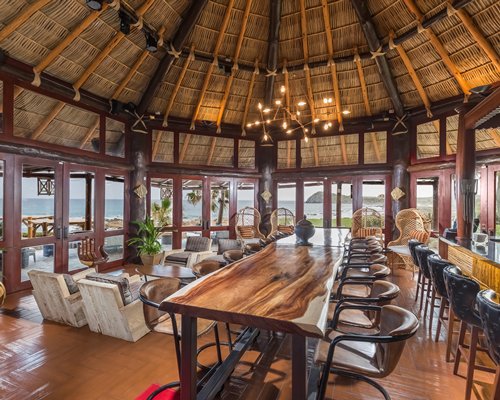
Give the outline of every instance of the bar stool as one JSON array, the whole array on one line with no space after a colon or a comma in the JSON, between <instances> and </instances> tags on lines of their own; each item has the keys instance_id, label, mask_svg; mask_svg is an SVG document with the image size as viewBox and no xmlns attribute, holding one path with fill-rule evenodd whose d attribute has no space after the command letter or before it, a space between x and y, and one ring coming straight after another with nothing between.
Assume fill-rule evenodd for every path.
<instances>
[{"instance_id":1,"label":"bar stool","mask_svg":"<svg viewBox=\"0 0 500 400\"><path fill-rule=\"evenodd\" d=\"M485 335L490 356L496 365L495 379L492 394L491 400L500 399L500 298L499 294L491 290L485 290L478 293L476 300L483 330Z\"/></svg>"},{"instance_id":2,"label":"bar stool","mask_svg":"<svg viewBox=\"0 0 500 400\"><path fill-rule=\"evenodd\" d=\"M474 369L490 372L495 372L490 368L475 364L477 350L485 350L478 347L478 340L479 334L482 330L480 317L476 310L476 297L480 290L479 283L463 275L462 271L457 266L449 266L444 269L444 275L450 306L455 314L461 322L459 336L454 365L454 374L457 375L461 358L463 357L467 363L466 387L465 394L465 400L470 400L473 381ZM465 336L468 325L471 329L471 337L469 347L465 343Z\"/></svg>"},{"instance_id":3,"label":"bar stool","mask_svg":"<svg viewBox=\"0 0 500 400\"><path fill-rule=\"evenodd\" d=\"M416 239L411 239L408 241L408 245L411 257L414 265L412 279L414 278L415 268L415 266L418 270L417 285L415 300L416 301L418 297L421 287L421 271L419 267L418 266L418 260L415 249L418 245L424 244Z\"/></svg>"},{"instance_id":4,"label":"bar stool","mask_svg":"<svg viewBox=\"0 0 500 400\"><path fill-rule=\"evenodd\" d=\"M432 287L431 281L431 277L429 272L428 263L427 259L429 255L435 254L428 246L424 245L415 246L415 250L419 264L418 265L422 275L422 288L420 296L420 303L419 312L422 312L424 297L425 298L424 320L427 316L427 312L429 301L431 297Z\"/></svg>"},{"instance_id":5,"label":"bar stool","mask_svg":"<svg viewBox=\"0 0 500 400\"><path fill-rule=\"evenodd\" d=\"M454 266L449 261L442 259L438 254L433 254L428 257L429 270L432 277L432 283L437 296L440 297L440 304L435 339L436 343L439 339L442 325L445 324L447 328L446 343L446 360L448 363L451 359L451 347L453 334L456 333L453 329L455 320L455 317L452 310L449 306L448 296L444 276L444 269L449 266ZM433 306L431 303L431 316L433 313ZM445 317L446 310L448 310L448 315Z\"/></svg>"}]
</instances>

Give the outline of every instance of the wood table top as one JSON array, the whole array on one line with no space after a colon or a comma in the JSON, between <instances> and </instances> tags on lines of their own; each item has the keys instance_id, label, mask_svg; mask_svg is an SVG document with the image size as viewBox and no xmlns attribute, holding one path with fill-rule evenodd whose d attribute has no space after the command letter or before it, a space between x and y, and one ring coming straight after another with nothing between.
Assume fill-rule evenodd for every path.
<instances>
[{"instance_id":1,"label":"wood table top","mask_svg":"<svg viewBox=\"0 0 500 400\"><path fill-rule=\"evenodd\" d=\"M189 279L197 279L190 268L174 265L159 265L147 266L143 265L136 268L136 270L139 274L161 278L166 278Z\"/></svg>"},{"instance_id":2,"label":"wood table top","mask_svg":"<svg viewBox=\"0 0 500 400\"><path fill-rule=\"evenodd\" d=\"M299 334L305 336L322 337L325 331L329 298L337 268L341 258L341 249L327 246L297 246L279 241L271 244L261 251L227 266L189 284L163 301L160 306L161 310L198 317L277 331Z\"/></svg>"}]
</instances>

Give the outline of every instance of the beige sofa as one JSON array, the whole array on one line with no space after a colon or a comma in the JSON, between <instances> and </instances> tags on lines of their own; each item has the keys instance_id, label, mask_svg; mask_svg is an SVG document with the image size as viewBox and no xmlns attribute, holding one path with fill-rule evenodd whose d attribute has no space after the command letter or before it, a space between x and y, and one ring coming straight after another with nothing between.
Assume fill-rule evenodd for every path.
<instances>
[{"instance_id":1,"label":"beige sofa","mask_svg":"<svg viewBox=\"0 0 500 400\"><path fill-rule=\"evenodd\" d=\"M149 332L144 317L142 302L137 298L128 304L124 305L124 297L118 285L113 283L100 282L87 279L80 279L78 284L84 305L84 311L91 331L133 342L138 340ZM129 278L128 274L122 274L122 277L127 277L131 287L141 285L140 277L136 275Z\"/></svg>"},{"instance_id":2,"label":"beige sofa","mask_svg":"<svg viewBox=\"0 0 500 400\"><path fill-rule=\"evenodd\" d=\"M33 287L33 294L37 304L44 319L61 323L76 327L80 327L86 325L87 321L84 313L81 292L71 294L65 281L63 274L53 273L35 270L31 270L27 272ZM71 276L76 283L88 274L95 272L95 269L90 268Z\"/></svg>"}]
</instances>

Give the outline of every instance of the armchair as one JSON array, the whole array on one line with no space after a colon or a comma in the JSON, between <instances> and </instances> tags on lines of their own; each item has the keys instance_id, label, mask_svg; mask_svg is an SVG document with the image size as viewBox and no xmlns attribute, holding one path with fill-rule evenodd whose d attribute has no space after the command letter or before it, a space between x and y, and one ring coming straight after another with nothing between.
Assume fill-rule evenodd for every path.
<instances>
[{"instance_id":1,"label":"armchair","mask_svg":"<svg viewBox=\"0 0 500 400\"><path fill-rule=\"evenodd\" d=\"M87 320L84 313L82 297L75 283L84 278L89 274L95 272L95 269L91 268L72 275L61 274L35 270L28 271L28 275L33 288L33 295L43 317L45 319L76 327L80 327L87 324Z\"/></svg>"},{"instance_id":2,"label":"armchair","mask_svg":"<svg viewBox=\"0 0 500 400\"><path fill-rule=\"evenodd\" d=\"M187 238L185 249L178 249L167 251L165 253L165 263L179 265L184 267L191 268L197 263L208 257L215 255L215 254L211 249L211 238L192 236Z\"/></svg>"}]
</instances>

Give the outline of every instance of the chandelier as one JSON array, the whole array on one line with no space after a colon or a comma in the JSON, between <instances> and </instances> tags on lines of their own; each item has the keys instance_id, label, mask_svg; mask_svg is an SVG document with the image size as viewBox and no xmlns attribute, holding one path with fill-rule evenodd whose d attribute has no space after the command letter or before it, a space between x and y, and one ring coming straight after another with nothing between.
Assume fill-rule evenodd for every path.
<instances>
[{"instance_id":1,"label":"chandelier","mask_svg":"<svg viewBox=\"0 0 500 400\"><path fill-rule=\"evenodd\" d=\"M278 99L274 101L274 106L264 105L260 102L258 104L258 112L259 118L253 122L246 123L247 128L262 127L262 137L260 143L261 146L273 146L274 142L271 135L271 128L278 128L288 135L296 131L301 131L305 142L309 142L309 135L314 135L316 132L316 126L322 125L324 131L326 131L333 127L333 122L335 113L327 111L325 121L318 118L312 118L307 121L304 120L304 109L307 104L303 99L291 105L285 105L282 99ZM330 96L323 98L323 105L322 109L330 109L333 105L333 100ZM285 95L286 91L285 86L281 86L280 90L281 96ZM345 115L350 114L350 110L345 110L341 113ZM342 131L342 126L338 128Z\"/></svg>"}]
</instances>

